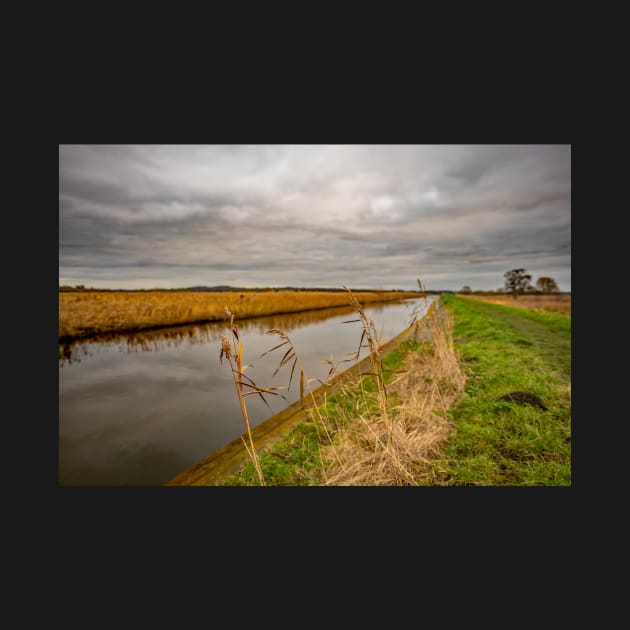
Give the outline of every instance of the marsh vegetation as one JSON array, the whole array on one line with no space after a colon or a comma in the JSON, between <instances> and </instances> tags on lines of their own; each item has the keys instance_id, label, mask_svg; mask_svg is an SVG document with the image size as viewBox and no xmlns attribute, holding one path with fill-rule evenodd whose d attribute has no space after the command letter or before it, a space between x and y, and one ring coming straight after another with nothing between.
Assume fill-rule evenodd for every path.
<instances>
[{"instance_id":1,"label":"marsh vegetation","mask_svg":"<svg viewBox=\"0 0 630 630\"><path fill-rule=\"evenodd\" d=\"M188 291L160 291L118 292L114 291L92 292L59 292L59 340L66 341L114 332L136 331L199 322L223 321L226 305L238 320L276 314L282 314L344 306L348 305L347 296L341 292L307 291L231 291L211 293ZM363 304L393 302L408 298L419 298L418 292L386 291L368 291L355 294Z\"/></svg>"}]
</instances>

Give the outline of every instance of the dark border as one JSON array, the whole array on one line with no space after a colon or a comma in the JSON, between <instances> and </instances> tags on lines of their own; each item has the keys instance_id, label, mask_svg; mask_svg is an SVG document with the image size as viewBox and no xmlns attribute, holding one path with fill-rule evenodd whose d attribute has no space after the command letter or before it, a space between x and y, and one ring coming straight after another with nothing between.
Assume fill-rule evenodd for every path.
<instances>
[{"instance_id":1,"label":"dark border","mask_svg":"<svg viewBox=\"0 0 630 630\"><path fill-rule=\"evenodd\" d=\"M569 528L577 481L584 478L574 470L574 486L569 488L223 488L65 488L57 486L58 390L54 383L53 362L57 360L57 278L49 277L58 261L53 204L58 202L58 186L51 178L51 191L42 193L38 216L45 223L39 235L40 270L43 275L45 309L36 308L41 319L36 338L40 348L46 348L40 382L46 383L41 394L29 396L37 399L35 415L43 419L45 438L38 447L36 485L44 484L56 530L69 547L80 553L77 541L96 546L101 541L127 542L127 552L145 536L170 548L180 545L190 552L191 540L214 548L217 538L239 548L257 534L308 554L318 542L343 543L350 555L384 553L432 546L437 539L446 553L451 546L473 548L481 541L494 546L493 538L512 539L514 545L551 535L558 544L567 544L563 537ZM304 90L305 76L299 76L297 93L270 100L272 85L263 86L263 75L248 85L246 76L233 76L230 85L246 83L250 89L227 93L217 89L200 99L190 93L174 108L156 106L163 93L143 94L138 102L121 90L95 107L100 92L88 89L81 99L78 85L64 103L67 107L57 143L402 143L438 144L537 143L570 144L572 128L569 99L562 95L564 79L549 93L548 85L511 69L484 99L485 84L474 79L478 69L463 57L460 73L433 84L419 68L405 78L416 87L404 90L401 74L392 66L388 81L370 86L352 73L355 66L345 65L347 82ZM52 145L45 172L53 171L59 145ZM455 88L441 91L447 81Z\"/></svg>"}]
</instances>

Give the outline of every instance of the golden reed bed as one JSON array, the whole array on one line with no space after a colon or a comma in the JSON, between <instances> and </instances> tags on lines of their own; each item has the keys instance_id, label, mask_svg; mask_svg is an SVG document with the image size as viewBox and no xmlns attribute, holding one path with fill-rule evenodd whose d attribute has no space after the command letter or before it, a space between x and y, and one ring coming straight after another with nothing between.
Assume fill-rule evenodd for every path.
<instances>
[{"instance_id":1,"label":"golden reed bed","mask_svg":"<svg viewBox=\"0 0 630 630\"><path fill-rule=\"evenodd\" d=\"M59 294L59 339L65 341L105 333L144 330L152 328L196 322L224 320L224 306L230 308L236 319L349 305L348 293L344 292L295 291L233 292L148 292L84 292ZM420 296L418 292L360 292L354 294L362 303L385 302Z\"/></svg>"},{"instance_id":2,"label":"golden reed bed","mask_svg":"<svg viewBox=\"0 0 630 630\"><path fill-rule=\"evenodd\" d=\"M472 295L458 294L460 296L481 301L528 309L554 312L571 315L571 295L522 295L515 299L510 296Z\"/></svg>"}]
</instances>

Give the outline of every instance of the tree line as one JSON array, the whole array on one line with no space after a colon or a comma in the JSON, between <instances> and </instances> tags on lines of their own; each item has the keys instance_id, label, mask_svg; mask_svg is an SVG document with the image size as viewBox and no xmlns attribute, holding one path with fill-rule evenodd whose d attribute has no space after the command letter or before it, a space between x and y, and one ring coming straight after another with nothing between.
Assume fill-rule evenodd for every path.
<instances>
[{"instance_id":1,"label":"tree line","mask_svg":"<svg viewBox=\"0 0 630 630\"><path fill-rule=\"evenodd\" d=\"M560 291L555 279L550 277L545 276L539 277L536 281L535 285L531 285L532 276L523 268L519 268L508 271L504 274L505 282L504 286L499 288L495 291L474 291L474 293L480 294L506 293L512 295L515 300L524 293L531 294L546 294L559 293ZM466 294L473 293L472 288L468 285L464 285L459 293Z\"/></svg>"}]
</instances>

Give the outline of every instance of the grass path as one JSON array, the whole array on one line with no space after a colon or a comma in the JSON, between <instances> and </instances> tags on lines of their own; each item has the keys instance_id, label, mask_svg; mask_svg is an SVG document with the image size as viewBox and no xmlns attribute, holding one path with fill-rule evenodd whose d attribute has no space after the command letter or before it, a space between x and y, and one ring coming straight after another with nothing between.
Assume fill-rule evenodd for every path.
<instances>
[{"instance_id":1,"label":"grass path","mask_svg":"<svg viewBox=\"0 0 630 630\"><path fill-rule=\"evenodd\" d=\"M519 342L524 345L532 344L541 358L544 358L552 369L559 370L568 378L571 374L571 317L549 313L543 313L524 310L519 308L488 304L483 302L476 302L477 312L496 321L507 325L522 334Z\"/></svg>"},{"instance_id":2,"label":"grass path","mask_svg":"<svg viewBox=\"0 0 630 630\"><path fill-rule=\"evenodd\" d=\"M456 347L469 379L461 403L450 413L456 429L445 452L449 465L435 465L435 484L440 485L571 485L571 317L566 315L530 311L458 298L449 297L444 300L447 307L454 309L455 321L454 335ZM515 391L524 391L540 397L547 409L498 400L503 396Z\"/></svg>"}]
</instances>

